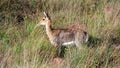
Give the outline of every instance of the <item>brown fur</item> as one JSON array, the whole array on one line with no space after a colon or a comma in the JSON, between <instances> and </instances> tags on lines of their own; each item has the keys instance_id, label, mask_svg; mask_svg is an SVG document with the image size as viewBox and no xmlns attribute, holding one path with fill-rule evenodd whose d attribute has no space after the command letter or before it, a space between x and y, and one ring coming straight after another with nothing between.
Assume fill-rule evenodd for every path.
<instances>
[{"instance_id":1,"label":"brown fur","mask_svg":"<svg viewBox=\"0 0 120 68\"><path fill-rule=\"evenodd\" d=\"M72 30L82 30L87 32L87 29L85 24L73 23L71 24L70 24L68 28Z\"/></svg>"},{"instance_id":2,"label":"brown fur","mask_svg":"<svg viewBox=\"0 0 120 68\"><path fill-rule=\"evenodd\" d=\"M49 38L49 39L53 45L58 46L60 46L67 42L75 41L74 42L77 47L78 46L79 46L83 43L87 42L88 36L88 35L86 31L86 27L83 25L74 24L70 25L67 29L53 29L51 28L51 24L50 15L49 17L47 13L44 13L45 17L40 21L41 22L36 25L42 25L40 24L45 25L46 29L46 32Z\"/></svg>"}]
</instances>

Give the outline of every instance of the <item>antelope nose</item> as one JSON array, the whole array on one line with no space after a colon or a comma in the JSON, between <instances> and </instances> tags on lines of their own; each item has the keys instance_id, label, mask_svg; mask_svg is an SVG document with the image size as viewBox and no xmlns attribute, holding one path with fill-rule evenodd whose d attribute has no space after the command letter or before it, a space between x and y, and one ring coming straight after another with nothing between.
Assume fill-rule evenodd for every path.
<instances>
[{"instance_id":1,"label":"antelope nose","mask_svg":"<svg viewBox=\"0 0 120 68\"><path fill-rule=\"evenodd\" d=\"M36 27L40 26L40 24L39 22L36 26Z\"/></svg>"}]
</instances>

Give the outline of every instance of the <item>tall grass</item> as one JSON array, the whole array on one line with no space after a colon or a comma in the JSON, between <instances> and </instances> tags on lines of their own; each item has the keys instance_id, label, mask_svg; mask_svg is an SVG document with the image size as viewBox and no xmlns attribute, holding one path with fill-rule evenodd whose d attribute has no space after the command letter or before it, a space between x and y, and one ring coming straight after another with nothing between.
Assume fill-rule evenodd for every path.
<instances>
[{"instance_id":1,"label":"tall grass","mask_svg":"<svg viewBox=\"0 0 120 68\"><path fill-rule=\"evenodd\" d=\"M120 42L120 6L119 8L120 1L118 0L66 0L24 0L3 0L5 1L0 0L0 67L3 68L54 68L58 67L63 68L112 68L119 68L120 66L120 52L115 49L119 44L120 46L119 40ZM52 27L55 28L66 28L69 24L74 22L78 23L82 23L86 24L88 28L88 32L90 37L88 43L83 45L85 49L81 50L80 50L71 46L69 46L65 49L65 53L63 59L64 59L62 63L58 65L52 61L55 56L56 47L55 49L55 47L51 45L45 32L45 28L41 26L37 28L34 28L36 24L37 23L38 23L43 15L43 10L47 10L50 14L52 21ZM110 6L113 6L109 8L106 8Z\"/></svg>"}]
</instances>

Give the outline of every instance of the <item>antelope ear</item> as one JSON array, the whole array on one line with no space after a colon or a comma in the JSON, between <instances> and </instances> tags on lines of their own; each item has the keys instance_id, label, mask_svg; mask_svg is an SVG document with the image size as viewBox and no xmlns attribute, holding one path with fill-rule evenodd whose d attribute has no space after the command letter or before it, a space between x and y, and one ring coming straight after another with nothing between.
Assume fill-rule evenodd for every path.
<instances>
[{"instance_id":1,"label":"antelope ear","mask_svg":"<svg viewBox=\"0 0 120 68\"><path fill-rule=\"evenodd\" d=\"M44 11L45 18L46 16L49 20L50 18L50 17L46 11Z\"/></svg>"},{"instance_id":2,"label":"antelope ear","mask_svg":"<svg viewBox=\"0 0 120 68\"><path fill-rule=\"evenodd\" d=\"M44 14L47 18L47 14L48 15L46 11L44 11Z\"/></svg>"}]
</instances>

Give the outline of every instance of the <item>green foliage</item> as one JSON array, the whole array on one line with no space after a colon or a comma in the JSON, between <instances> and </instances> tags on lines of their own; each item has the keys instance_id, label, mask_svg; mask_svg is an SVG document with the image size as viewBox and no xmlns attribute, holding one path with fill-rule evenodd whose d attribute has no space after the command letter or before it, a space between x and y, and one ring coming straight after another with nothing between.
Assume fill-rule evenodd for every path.
<instances>
[{"instance_id":1,"label":"green foliage","mask_svg":"<svg viewBox=\"0 0 120 68\"><path fill-rule=\"evenodd\" d=\"M63 58L64 62L59 65L58 66L62 68L94 68L98 67L104 68L119 67L120 58L116 58L119 57L119 51L116 51L115 48L118 45L120 45L119 41L120 39L120 29L119 10L115 10L119 8L120 1L118 0L67 0L0 0L0 67L3 68L56 68L57 64L53 62L53 58L55 57L56 52L56 48L52 45L51 44L45 32L45 30L42 26L35 28L36 23L38 23L43 15L43 11L47 10L49 13L51 17L52 21L52 27L55 28L65 28L71 23L75 23L73 22L79 23L83 23L87 25L88 29L87 28L89 35L89 40L87 44L84 44L84 49L80 50L79 48L74 48L71 46L67 46L69 47L65 48L65 53ZM108 15L104 13L105 6L110 4L115 8L114 12L118 12L116 18L114 13L112 13L115 18L111 19L110 18L110 22L106 21L105 18L110 16L108 13ZM119 22L115 22L113 21L118 21ZM107 13L109 12L108 10ZM117 18L118 15L118 20ZM115 40L112 39L114 38ZM115 43L118 42L117 44Z\"/></svg>"}]
</instances>

